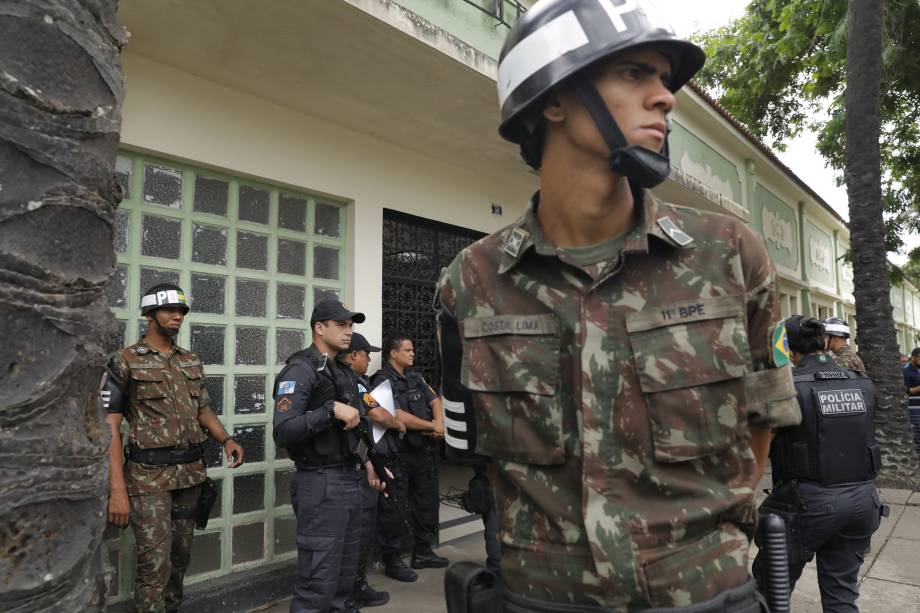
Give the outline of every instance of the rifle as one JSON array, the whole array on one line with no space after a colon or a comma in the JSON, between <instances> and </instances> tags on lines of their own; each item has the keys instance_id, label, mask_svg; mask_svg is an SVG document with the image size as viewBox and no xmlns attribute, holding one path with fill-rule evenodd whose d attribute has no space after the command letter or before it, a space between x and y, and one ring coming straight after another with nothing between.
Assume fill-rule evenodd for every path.
<instances>
[{"instance_id":1,"label":"rifle","mask_svg":"<svg viewBox=\"0 0 920 613\"><path fill-rule=\"evenodd\" d=\"M346 431L352 453L363 466L366 462L370 462L379 479L383 484L385 493L394 506L403 525L411 536L415 534L392 485L393 480L398 480L395 471L393 479L389 478L386 472L387 468L385 463L375 447L365 419L362 418L358 426L352 430Z\"/></svg>"}]
</instances>

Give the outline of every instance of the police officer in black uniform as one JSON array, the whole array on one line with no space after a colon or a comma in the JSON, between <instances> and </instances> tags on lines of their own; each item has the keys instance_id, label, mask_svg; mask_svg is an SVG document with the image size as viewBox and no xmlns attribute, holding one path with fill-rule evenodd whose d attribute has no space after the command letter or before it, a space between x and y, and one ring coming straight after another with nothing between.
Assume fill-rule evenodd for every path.
<instances>
[{"instance_id":1,"label":"police officer in black uniform","mask_svg":"<svg viewBox=\"0 0 920 613\"><path fill-rule=\"evenodd\" d=\"M361 399L359 408L362 414L371 423L386 429L387 434L374 446L383 458L390 454L390 448L386 446L389 432L405 432L405 426L377 402L370 394L370 382L367 373L370 362L370 354L381 351L381 347L372 346L363 335L355 332L346 351L339 354L338 359L351 368L358 380L358 389ZM375 590L367 583L367 564L374 540L379 492L365 482L362 486L362 529L357 574L350 598L359 607L371 607L386 604L390 597L388 592Z\"/></svg>"},{"instance_id":2,"label":"police officer in black uniform","mask_svg":"<svg viewBox=\"0 0 920 613\"><path fill-rule=\"evenodd\" d=\"M370 463L361 461L360 450L349 432L358 426L361 418L357 405L360 401L357 380L350 368L335 359L338 353L347 349L351 339L353 322L362 323L365 319L364 314L350 311L344 304L335 300L326 300L316 305L311 316L312 342L311 347L291 355L275 381L273 395L275 403L273 434L276 445L287 449L297 468L292 488L292 503L297 519L298 578L290 608L291 613L353 612L359 610L346 598L353 586L358 560L361 529L361 467L367 471L366 479L371 486L379 490L382 486Z\"/></svg>"},{"instance_id":3,"label":"police officer in black uniform","mask_svg":"<svg viewBox=\"0 0 920 613\"><path fill-rule=\"evenodd\" d=\"M880 468L880 451L875 439L873 423L877 395L874 383L863 373L839 367L824 351L824 331L821 321L796 314L785 321L790 357L795 366L794 381L802 416L801 425L777 430L770 452L774 488L761 507L761 513L776 512L787 520L789 531L789 575L793 587L806 564L817 555L817 569L823 609L826 613L855 612L858 595L858 573L871 539L884 512L874 480ZM766 590L766 559L759 552L753 566L753 573L762 591Z\"/></svg>"},{"instance_id":4,"label":"police officer in black uniform","mask_svg":"<svg viewBox=\"0 0 920 613\"><path fill-rule=\"evenodd\" d=\"M409 502L414 535L414 546L410 570L400 558L400 546L403 527L397 511L389 501L380 501L378 508L378 538L385 567L385 574L400 581L412 582L418 578L413 569L432 568L444 568L449 564L449 560L434 553L432 549L438 529L439 494L437 478L437 440L444 435L443 414L440 400L421 375L411 370L415 355L412 340L403 335L396 335L384 342L386 363L371 379L372 390L386 380L390 380L397 409L397 418L405 424L408 433L398 443L398 456L395 460L399 470L399 477L395 489L397 500Z\"/></svg>"}]
</instances>

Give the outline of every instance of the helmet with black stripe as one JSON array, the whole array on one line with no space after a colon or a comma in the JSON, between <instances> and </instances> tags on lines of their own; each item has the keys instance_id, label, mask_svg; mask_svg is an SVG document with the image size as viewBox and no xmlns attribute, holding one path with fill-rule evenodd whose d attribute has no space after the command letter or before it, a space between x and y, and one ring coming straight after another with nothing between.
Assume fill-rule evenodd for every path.
<instances>
[{"instance_id":1,"label":"helmet with black stripe","mask_svg":"<svg viewBox=\"0 0 920 613\"><path fill-rule=\"evenodd\" d=\"M823 321L824 334L828 336L834 336L841 337L846 339L850 339L850 329L848 325L844 320L834 317L830 317Z\"/></svg>"},{"instance_id":2,"label":"helmet with black stripe","mask_svg":"<svg viewBox=\"0 0 920 613\"><path fill-rule=\"evenodd\" d=\"M188 313L190 308L184 292L179 286L165 283L163 284L158 284L148 289L141 298L141 314L145 315L161 308L173 307L182 309L184 314Z\"/></svg>"},{"instance_id":3,"label":"helmet with black stripe","mask_svg":"<svg viewBox=\"0 0 920 613\"><path fill-rule=\"evenodd\" d=\"M532 166L539 169L542 139L538 134L544 98L553 88L570 79L577 95L586 107L611 151L610 170L627 177L641 187L651 188L668 176L667 140L660 152L629 145L601 97L583 71L595 62L625 52L647 47L662 52L671 60L672 69L668 87L673 92L683 86L703 65L705 58L703 50L689 41L679 39L669 25L659 17L650 4L643 0L540 0L522 16L510 31L500 54L498 73L498 92L501 111L500 136L521 146L522 156Z\"/></svg>"}]
</instances>

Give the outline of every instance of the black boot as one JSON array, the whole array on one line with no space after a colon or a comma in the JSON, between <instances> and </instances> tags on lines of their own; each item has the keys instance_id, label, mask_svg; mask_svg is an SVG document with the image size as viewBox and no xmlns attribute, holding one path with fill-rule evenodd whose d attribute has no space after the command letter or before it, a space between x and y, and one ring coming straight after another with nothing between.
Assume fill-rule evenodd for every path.
<instances>
[{"instance_id":1,"label":"black boot","mask_svg":"<svg viewBox=\"0 0 920 613\"><path fill-rule=\"evenodd\" d=\"M407 567L401 558L398 556L388 556L384 561L385 570L384 568L385 575L402 582L413 582L417 580L418 576L414 571Z\"/></svg>"},{"instance_id":2,"label":"black boot","mask_svg":"<svg viewBox=\"0 0 920 613\"><path fill-rule=\"evenodd\" d=\"M371 588L367 582L366 577L360 576L355 579L354 586L350 594L349 599L354 602L357 608L380 606L389 602L390 596L388 591L378 591Z\"/></svg>"},{"instance_id":3,"label":"black boot","mask_svg":"<svg viewBox=\"0 0 920 613\"><path fill-rule=\"evenodd\" d=\"M436 554L429 548L415 550L412 556L410 565L413 569L434 568L446 568L449 564L449 560Z\"/></svg>"}]
</instances>

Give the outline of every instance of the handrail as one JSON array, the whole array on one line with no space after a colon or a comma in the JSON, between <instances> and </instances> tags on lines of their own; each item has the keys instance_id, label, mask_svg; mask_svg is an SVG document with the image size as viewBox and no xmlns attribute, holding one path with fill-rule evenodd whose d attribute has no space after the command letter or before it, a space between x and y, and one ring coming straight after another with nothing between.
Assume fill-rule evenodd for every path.
<instances>
[{"instance_id":1,"label":"handrail","mask_svg":"<svg viewBox=\"0 0 920 613\"><path fill-rule=\"evenodd\" d=\"M465 2L492 17L500 24L510 28L513 24L527 9L519 0L462 0ZM506 4L509 5L510 10L506 10ZM489 6L482 6L483 2ZM511 18L510 22L507 18Z\"/></svg>"}]
</instances>

